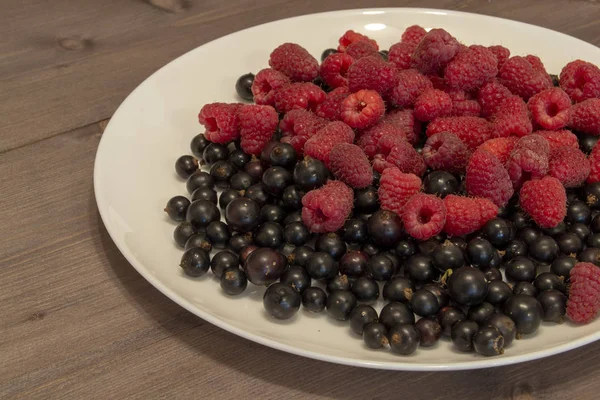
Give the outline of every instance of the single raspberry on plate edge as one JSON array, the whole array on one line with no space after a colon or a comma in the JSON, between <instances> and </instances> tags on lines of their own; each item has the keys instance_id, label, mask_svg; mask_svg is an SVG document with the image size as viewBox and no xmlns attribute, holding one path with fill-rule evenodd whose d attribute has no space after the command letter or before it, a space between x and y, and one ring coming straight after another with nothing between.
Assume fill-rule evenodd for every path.
<instances>
[{"instance_id":1,"label":"single raspberry on plate edge","mask_svg":"<svg viewBox=\"0 0 600 400\"><path fill-rule=\"evenodd\" d=\"M425 164L434 170L444 170L450 172L461 172L465 170L467 163L469 150L465 144L454 134L447 132L440 132L429 137L423 147L422 154Z\"/></svg>"},{"instance_id":2,"label":"single raspberry on plate edge","mask_svg":"<svg viewBox=\"0 0 600 400\"><path fill-rule=\"evenodd\" d=\"M496 157L490 153L484 150L476 150L470 159L466 171L465 183L468 194L472 196L486 198L495 203L498 207L502 207L506 205L514 192L513 186L508 173L504 167Z\"/></svg>"},{"instance_id":3,"label":"single raspberry on plate edge","mask_svg":"<svg viewBox=\"0 0 600 400\"><path fill-rule=\"evenodd\" d=\"M329 156L329 166L332 172L335 177L353 188L363 188L369 186L373 180L373 172L368 158L359 146L348 143L341 143L334 146Z\"/></svg>"},{"instance_id":4,"label":"single raspberry on plate edge","mask_svg":"<svg viewBox=\"0 0 600 400\"><path fill-rule=\"evenodd\" d=\"M239 127L239 118L238 114L241 104L217 103L211 103L203 106L199 113L198 118L199 122L206 128L205 136L209 141L217 143L228 143L238 139L240 134Z\"/></svg>"},{"instance_id":5,"label":"single raspberry on plate edge","mask_svg":"<svg viewBox=\"0 0 600 400\"><path fill-rule=\"evenodd\" d=\"M379 200L381 205L381 209L392 211L401 216L404 206L409 198L420 191L422 183L421 179L416 175L409 173L404 173L395 167L391 167L384 170L381 175L378 193Z\"/></svg>"},{"instance_id":6,"label":"single raspberry on plate edge","mask_svg":"<svg viewBox=\"0 0 600 400\"><path fill-rule=\"evenodd\" d=\"M419 240L426 240L440 233L446 222L446 208L442 199L431 194L419 193L409 198L404 207L401 216L405 229L410 236Z\"/></svg>"},{"instance_id":7,"label":"single raspberry on plate edge","mask_svg":"<svg viewBox=\"0 0 600 400\"><path fill-rule=\"evenodd\" d=\"M571 100L567 94L561 88L552 88L539 92L530 98L527 105L532 117L534 123L543 128L549 130L558 130L568 125L571 115Z\"/></svg>"},{"instance_id":8,"label":"single raspberry on plate edge","mask_svg":"<svg viewBox=\"0 0 600 400\"><path fill-rule=\"evenodd\" d=\"M569 319L574 322L580 324L590 323L596 316L600 308L600 268L591 263L585 262L579 262L570 271L570 283L569 297L567 301L566 314Z\"/></svg>"},{"instance_id":9,"label":"single raspberry on plate edge","mask_svg":"<svg viewBox=\"0 0 600 400\"><path fill-rule=\"evenodd\" d=\"M455 236L467 235L480 229L490 220L497 216L499 209L493 202L485 198L469 197L454 195L450 194L443 199L447 211L446 218L446 222L443 229L448 235Z\"/></svg>"},{"instance_id":10,"label":"single raspberry on plate edge","mask_svg":"<svg viewBox=\"0 0 600 400\"><path fill-rule=\"evenodd\" d=\"M566 217L566 201L567 201L565 188L559 180L550 176L546 176L541 179L528 181L524 183L520 191L519 202L521 209L527 213L533 220L537 224L543 228L552 228L559 224Z\"/></svg>"},{"instance_id":11,"label":"single raspberry on plate edge","mask_svg":"<svg viewBox=\"0 0 600 400\"><path fill-rule=\"evenodd\" d=\"M353 209L354 195L353 190L341 181L334 180L328 182L320 188L308 192L302 199L302 220L311 232L319 233L334 232L341 228Z\"/></svg>"},{"instance_id":12,"label":"single raspberry on plate edge","mask_svg":"<svg viewBox=\"0 0 600 400\"><path fill-rule=\"evenodd\" d=\"M385 103L379 94L373 90L361 90L351 94L342 101L340 115L341 119L352 128L362 129L375 124L385 113Z\"/></svg>"},{"instance_id":13,"label":"single raspberry on plate edge","mask_svg":"<svg viewBox=\"0 0 600 400\"><path fill-rule=\"evenodd\" d=\"M567 146L565 146L558 149L553 152L549 162L549 175L556 178L567 188L572 188L577 187L583 184L587 178L590 172L590 162L585 155L580 149Z\"/></svg>"},{"instance_id":14,"label":"single raspberry on plate edge","mask_svg":"<svg viewBox=\"0 0 600 400\"><path fill-rule=\"evenodd\" d=\"M273 107L260 105L243 105L239 110L240 135L241 139L240 144L243 151L249 154L255 155L259 155L264 147L272 138L279 122L278 114Z\"/></svg>"}]
</instances>

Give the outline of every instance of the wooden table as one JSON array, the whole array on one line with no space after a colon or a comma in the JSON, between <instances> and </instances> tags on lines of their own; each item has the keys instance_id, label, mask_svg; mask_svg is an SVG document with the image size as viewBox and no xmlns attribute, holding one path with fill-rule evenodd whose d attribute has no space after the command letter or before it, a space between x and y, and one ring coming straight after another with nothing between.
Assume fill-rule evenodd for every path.
<instances>
[{"instance_id":1,"label":"wooden table","mask_svg":"<svg viewBox=\"0 0 600 400\"><path fill-rule=\"evenodd\" d=\"M504 17L545 26L600 45L600 5L599 1L519 0L414 0L379 1L343 0L193 1L181 0L5 0L0 15L0 293L0 398L244 398L395 398L418 399L451 398L578 399L597 398L600 388L596 365L600 360L600 342L551 358L513 366L468 372L440 373L389 372L348 367L300 358L249 342L204 322L169 300L138 275L114 246L101 222L93 197L92 170L96 149L107 121L125 96L156 69L190 49L230 32L279 18L334 9L385 6L415 6L454 9Z\"/></svg>"}]
</instances>

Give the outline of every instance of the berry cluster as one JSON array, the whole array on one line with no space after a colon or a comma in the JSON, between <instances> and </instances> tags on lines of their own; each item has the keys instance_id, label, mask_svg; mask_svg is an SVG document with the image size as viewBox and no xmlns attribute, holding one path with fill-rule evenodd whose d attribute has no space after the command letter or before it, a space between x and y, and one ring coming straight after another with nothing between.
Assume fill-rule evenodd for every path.
<instances>
[{"instance_id":1,"label":"berry cluster","mask_svg":"<svg viewBox=\"0 0 600 400\"><path fill-rule=\"evenodd\" d=\"M388 52L367 36L349 30L340 38L338 48L325 50L320 63L300 45L287 42L272 51L266 69L239 77L235 87L240 97L256 104L209 103L201 108L198 119L206 131L192 139L191 152L176 161L176 174L185 179L190 198L178 195L169 200L164 211L179 224L174 231L175 242L185 250L179 264L187 276L199 277L211 269L227 296L241 294L249 283L267 286L263 300L266 311L276 319L291 319L302 306L308 312L327 312L333 319L345 321L370 349L389 347L395 354L408 355L447 336L457 349L489 356L500 354L515 339L534 333L543 321L585 323L594 319L600 306L600 145L600 68L580 60L569 63L554 80L537 56L512 56L504 46L465 46L444 30L410 26Z\"/></svg>"}]
</instances>

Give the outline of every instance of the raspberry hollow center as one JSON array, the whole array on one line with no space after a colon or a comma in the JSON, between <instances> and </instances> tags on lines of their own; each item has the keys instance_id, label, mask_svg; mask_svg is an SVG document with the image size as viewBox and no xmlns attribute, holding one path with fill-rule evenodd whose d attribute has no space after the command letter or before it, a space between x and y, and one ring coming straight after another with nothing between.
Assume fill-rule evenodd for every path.
<instances>
[{"instance_id":1,"label":"raspberry hollow center","mask_svg":"<svg viewBox=\"0 0 600 400\"><path fill-rule=\"evenodd\" d=\"M432 213L431 210L427 209L421 209L417 217L419 224L426 224L430 222L432 217Z\"/></svg>"},{"instance_id":2,"label":"raspberry hollow center","mask_svg":"<svg viewBox=\"0 0 600 400\"><path fill-rule=\"evenodd\" d=\"M206 117L205 125L207 129L207 131L218 131L219 129L216 119L217 118L212 117L208 117L207 119Z\"/></svg>"},{"instance_id":3,"label":"raspberry hollow center","mask_svg":"<svg viewBox=\"0 0 600 400\"><path fill-rule=\"evenodd\" d=\"M555 117L559 112L559 109L557 104L555 103L550 103L546 108L546 114L551 117Z\"/></svg>"}]
</instances>

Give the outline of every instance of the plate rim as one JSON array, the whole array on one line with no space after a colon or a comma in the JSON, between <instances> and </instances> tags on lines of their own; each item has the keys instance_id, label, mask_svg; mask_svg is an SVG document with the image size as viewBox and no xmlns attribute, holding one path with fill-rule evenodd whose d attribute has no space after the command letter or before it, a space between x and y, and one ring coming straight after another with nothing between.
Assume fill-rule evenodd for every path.
<instances>
[{"instance_id":1,"label":"plate rim","mask_svg":"<svg viewBox=\"0 0 600 400\"><path fill-rule=\"evenodd\" d=\"M282 22L319 16L361 13L371 11L375 15L388 12L406 12L418 14L433 14L456 15L461 17L491 19L520 25L524 25L552 32L589 45L593 45L581 39L544 27L524 22L483 14L453 10L413 7L376 7L372 8L356 8L304 14L267 22L242 29L214 39L190 50L171 60L148 76L126 96L111 117L102 135L95 155L93 176L94 194L97 207L103 223L112 241L133 268L155 288L169 299L193 314L218 327L245 339L281 351L307 358L349 366L377 369L405 371L449 371L470 370L505 366L539 359L555 355L584 346L600 339L600 331L559 345L528 353L492 358L487 358L443 364L415 364L402 362L400 357L397 361L371 361L325 354L310 350L306 350L252 333L237 327L201 309L182 297L174 290L153 275L149 271L124 244L115 239L116 228L111 224L107 214L109 205L104 202L100 191L102 155L109 139L114 117L120 114L137 92L143 89L154 76L176 63L182 63L194 52L200 48L252 29Z\"/></svg>"}]
</instances>

